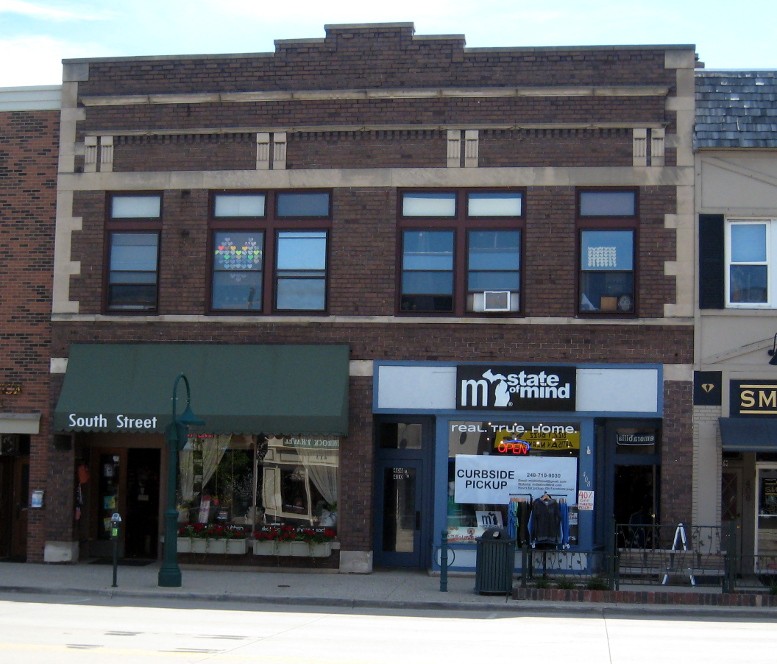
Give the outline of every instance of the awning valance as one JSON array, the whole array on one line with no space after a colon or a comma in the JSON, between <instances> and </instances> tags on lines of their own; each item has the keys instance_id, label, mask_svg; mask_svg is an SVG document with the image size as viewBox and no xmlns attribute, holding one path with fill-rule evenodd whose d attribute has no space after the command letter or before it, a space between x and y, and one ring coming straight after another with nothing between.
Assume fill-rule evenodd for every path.
<instances>
[{"instance_id":1,"label":"awning valance","mask_svg":"<svg viewBox=\"0 0 777 664\"><path fill-rule=\"evenodd\" d=\"M349 350L347 345L234 345L212 344L76 344L71 346L64 383L54 416L54 431L164 432L172 417L173 386L178 375L184 373L191 387L191 409L205 424L199 431L210 433L322 434L348 435L348 409ZM180 416L186 405L186 389L179 382L176 414Z\"/></svg>"},{"instance_id":2,"label":"awning valance","mask_svg":"<svg viewBox=\"0 0 777 664\"><path fill-rule=\"evenodd\" d=\"M725 418L719 418L723 451L751 452L777 451L777 418L767 417L763 418L747 417Z\"/></svg>"}]
</instances>

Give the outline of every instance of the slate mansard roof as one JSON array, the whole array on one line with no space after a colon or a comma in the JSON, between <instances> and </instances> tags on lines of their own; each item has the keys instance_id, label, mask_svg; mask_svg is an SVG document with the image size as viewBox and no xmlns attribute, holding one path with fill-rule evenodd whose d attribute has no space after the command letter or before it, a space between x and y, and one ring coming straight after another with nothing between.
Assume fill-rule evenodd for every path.
<instances>
[{"instance_id":1,"label":"slate mansard roof","mask_svg":"<svg viewBox=\"0 0 777 664\"><path fill-rule=\"evenodd\" d=\"M777 71L713 71L697 70L696 75L696 123L694 135L694 145L696 149L713 148L777 148Z\"/></svg>"}]
</instances>

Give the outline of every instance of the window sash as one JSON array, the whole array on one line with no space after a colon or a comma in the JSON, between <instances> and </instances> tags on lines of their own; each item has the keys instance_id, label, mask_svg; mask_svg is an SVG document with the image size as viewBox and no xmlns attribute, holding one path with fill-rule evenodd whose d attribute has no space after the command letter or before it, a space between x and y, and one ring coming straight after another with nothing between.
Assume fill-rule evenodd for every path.
<instances>
[{"instance_id":1,"label":"window sash","mask_svg":"<svg viewBox=\"0 0 777 664\"><path fill-rule=\"evenodd\" d=\"M635 234L633 230L584 230L580 231L579 278L579 291L578 306L581 313L625 314L634 312L635 290L634 262Z\"/></svg>"},{"instance_id":2,"label":"window sash","mask_svg":"<svg viewBox=\"0 0 777 664\"><path fill-rule=\"evenodd\" d=\"M635 217L637 209L636 192L620 190L608 191L600 190L596 191L579 191L579 216L584 217Z\"/></svg>"},{"instance_id":3,"label":"window sash","mask_svg":"<svg viewBox=\"0 0 777 664\"><path fill-rule=\"evenodd\" d=\"M124 310L147 311L155 309L157 305L159 233L111 233L110 238L110 250L108 284L108 308L112 310Z\"/></svg>"},{"instance_id":4,"label":"window sash","mask_svg":"<svg viewBox=\"0 0 777 664\"><path fill-rule=\"evenodd\" d=\"M276 196L276 216L280 218L328 218L330 214L330 192L278 192Z\"/></svg>"},{"instance_id":5,"label":"window sash","mask_svg":"<svg viewBox=\"0 0 777 664\"><path fill-rule=\"evenodd\" d=\"M157 219L161 217L161 195L115 195L111 197L111 219Z\"/></svg>"},{"instance_id":6,"label":"window sash","mask_svg":"<svg viewBox=\"0 0 777 664\"><path fill-rule=\"evenodd\" d=\"M467 311L483 311L483 294L487 291L509 291L511 295L509 310L518 311L520 287L520 252L521 230L475 230L468 232Z\"/></svg>"},{"instance_id":7,"label":"window sash","mask_svg":"<svg viewBox=\"0 0 777 664\"><path fill-rule=\"evenodd\" d=\"M276 276L275 293L277 310L324 311L326 306L327 252L328 233L324 231L279 231L276 237L277 254L276 259Z\"/></svg>"},{"instance_id":8,"label":"window sash","mask_svg":"<svg viewBox=\"0 0 777 664\"><path fill-rule=\"evenodd\" d=\"M239 310L258 311L262 309L264 240L264 232L220 231L214 233L214 254L211 296L211 308L215 310Z\"/></svg>"},{"instance_id":9,"label":"window sash","mask_svg":"<svg viewBox=\"0 0 777 664\"><path fill-rule=\"evenodd\" d=\"M520 217L522 214L523 202L523 195L519 192L469 192L467 195L467 213L468 217Z\"/></svg>"},{"instance_id":10,"label":"window sash","mask_svg":"<svg viewBox=\"0 0 777 664\"><path fill-rule=\"evenodd\" d=\"M454 259L455 233L451 231L408 230L403 232L403 246L400 307L404 311L425 312L449 312L453 311L454 279Z\"/></svg>"},{"instance_id":11,"label":"window sash","mask_svg":"<svg viewBox=\"0 0 777 664\"><path fill-rule=\"evenodd\" d=\"M451 218L456 216L456 192L402 192L402 217L434 217Z\"/></svg>"},{"instance_id":12,"label":"window sash","mask_svg":"<svg viewBox=\"0 0 777 664\"><path fill-rule=\"evenodd\" d=\"M581 247L580 262L582 271L633 271L634 235L633 230L582 230L581 235Z\"/></svg>"},{"instance_id":13,"label":"window sash","mask_svg":"<svg viewBox=\"0 0 777 664\"><path fill-rule=\"evenodd\" d=\"M771 308L777 305L774 294L777 290L776 278L777 272L770 265L775 248L774 244L777 240L777 235L774 231L777 220L754 220L729 220L726 225L726 265L725 282L726 306L733 308Z\"/></svg>"},{"instance_id":14,"label":"window sash","mask_svg":"<svg viewBox=\"0 0 777 664\"><path fill-rule=\"evenodd\" d=\"M214 198L214 216L218 218L222 217L233 218L260 218L265 216L266 204L266 194L258 193L251 194L217 194Z\"/></svg>"}]
</instances>

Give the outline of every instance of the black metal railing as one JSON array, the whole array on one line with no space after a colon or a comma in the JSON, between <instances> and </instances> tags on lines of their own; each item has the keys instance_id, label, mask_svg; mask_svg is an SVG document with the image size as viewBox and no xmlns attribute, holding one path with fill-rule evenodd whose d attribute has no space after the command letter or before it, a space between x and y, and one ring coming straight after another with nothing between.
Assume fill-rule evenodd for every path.
<instances>
[{"instance_id":1,"label":"black metal railing","mask_svg":"<svg viewBox=\"0 0 777 664\"><path fill-rule=\"evenodd\" d=\"M511 554L515 555L515 565L512 576L513 586L543 588L617 590L623 585L643 585L656 586L684 584L691 586L706 586L707 592L717 586L721 592L769 592L777 595L777 555L742 556L738 554L737 532L734 527L708 526L689 524L674 525L646 524L613 524L608 548L593 550L541 548L511 544ZM457 566L456 557L465 550L473 552L473 543L447 543L444 530L442 543L434 552L436 561L440 568L440 591L447 591L448 568Z\"/></svg>"},{"instance_id":2,"label":"black metal railing","mask_svg":"<svg viewBox=\"0 0 777 664\"><path fill-rule=\"evenodd\" d=\"M664 525L652 523L614 524L612 550L614 561L614 584L616 588L623 584L635 584L664 585L679 578L694 586L698 584L719 584L722 590L729 590L733 582L733 553L735 549L735 531L723 527L689 524Z\"/></svg>"}]
</instances>

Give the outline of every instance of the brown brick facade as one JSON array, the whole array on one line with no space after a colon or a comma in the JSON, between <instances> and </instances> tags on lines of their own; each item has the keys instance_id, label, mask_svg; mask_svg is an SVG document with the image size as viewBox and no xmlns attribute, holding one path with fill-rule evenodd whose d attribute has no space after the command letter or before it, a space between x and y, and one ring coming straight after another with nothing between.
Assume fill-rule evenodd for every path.
<instances>
[{"instance_id":1,"label":"brown brick facade","mask_svg":"<svg viewBox=\"0 0 777 664\"><path fill-rule=\"evenodd\" d=\"M689 183L685 136L646 148L649 156L641 163L637 136L677 132L680 75L669 63L676 54L665 47L538 49L465 49L461 38L418 38L407 25L328 27L326 40L279 42L273 55L72 61L73 88L85 116L71 124L75 142L72 168L59 173L74 197L58 236L70 243L71 273L56 276L67 281L67 297L54 302L53 358L66 358L73 343L218 343L349 344L351 361L442 362L452 364L467 362L662 365L681 377L693 361L692 303L676 274L691 246L682 244L679 216ZM523 193L520 315L404 316L399 313L400 261L399 198L403 189L487 190L517 188ZM211 198L219 191L281 191L311 188L331 192L326 310L314 315L214 315L209 311ZM635 259L637 316L594 317L578 314L578 192L591 188L625 188L637 192ZM107 206L111 193L147 191L162 194L158 310L151 316L105 316ZM360 374L350 376L350 430L340 449L340 540L344 551L369 552L374 544L373 378ZM668 519L686 518L690 504L690 468L692 453L690 378L663 384L662 504ZM112 136L112 154L90 163L81 142ZM269 140L269 157L259 158L258 139Z\"/></svg>"},{"instance_id":2,"label":"brown brick facade","mask_svg":"<svg viewBox=\"0 0 777 664\"><path fill-rule=\"evenodd\" d=\"M338 189L333 190L334 215L332 229L333 245L332 276L329 289L329 313L336 315L357 315L380 316L393 315L397 307L395 296L396 249L399 239L396 221L396 189ZM530 316L574 316L576 312L576 189L571 187L529 187L526 193L526 248L524 262L524 314ZM164 192L161 248L159 314L204 314L209 310L207 297L209 192L205 190ZM675 301L675 281L664 274L664 263L676 253L674 233L664 227L663 212L674 205L674 189L670 187L645 187L639 193L641 211L638 237L639 269L639 311L646 317L662 317L664 303ZM101 191L77 194L74 213L83 219L84 232L73 237L73 259L94 268L72 278L72 296L81 303L81 313L99 313L101 309L107 197Z\"/></svg>"}]
</instances>

